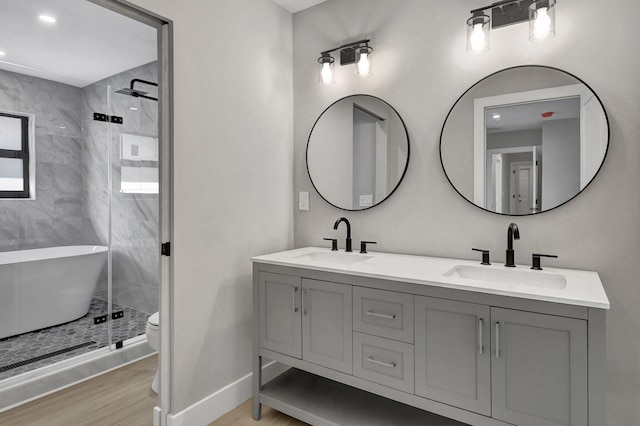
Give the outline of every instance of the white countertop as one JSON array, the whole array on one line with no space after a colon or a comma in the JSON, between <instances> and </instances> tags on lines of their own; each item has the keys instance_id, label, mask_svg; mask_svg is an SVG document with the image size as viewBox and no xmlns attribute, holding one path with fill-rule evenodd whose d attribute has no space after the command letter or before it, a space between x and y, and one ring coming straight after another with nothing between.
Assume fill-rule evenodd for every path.
<instances>
[{"instance_id":1,"label":"white countertop","mask_svg":"<svg viewBox=\"0 0 640 426\"><path fill-rule=\"evenodd\" d=\"M370 252L364 255L358 253L332 252L329 248L308 247L254 257L250 260L255 262L337 273L455 289L558 303L605 309L609 309L610 305L597 272L544 267L543 271L534 271L527 265L518 265L514 268L508 268L497 262L491 265L482 265L477 261L398 254L375 252ZM461 267L479 273L495 273L506 276L513 273L516 278L513 282L504 282L464 278L450 271ZM527 281L535 281L537 277L554 279L563 277L567 284L560 288L554 288L550 286L518 283L517 276L525 277ZM320 259L312 260L309 253L323 253L318 257L335 254L344 260L351 256L355 259L362 259L357 256L368 256L365 260L349 264Z\"/></svg>"}]
</instances>

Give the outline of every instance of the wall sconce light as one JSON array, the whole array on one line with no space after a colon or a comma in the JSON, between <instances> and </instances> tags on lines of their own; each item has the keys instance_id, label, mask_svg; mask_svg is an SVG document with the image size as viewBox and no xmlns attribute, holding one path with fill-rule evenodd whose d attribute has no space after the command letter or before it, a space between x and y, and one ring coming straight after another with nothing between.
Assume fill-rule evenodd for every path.
<instances>
[{"instance_id":1,"label":"wall sconce light","mask_svg":"<svg viewBox=\"0 0 640 426\"><path fill-rule=\"evenodd\" d=\"M530 29L529 40L538 42L546 40L555 35L555 10L556 0L503 0L481 8L475 9L470 12L472 16L467 21L467 52L479 53L489 49L489 37L490 29L494 29L528 20ZM491 10L491 16L484 13Z\"/></svg>"},{"instance_id":2,"label":"wall sconce light","mask_svg":"<svg viewBox=\"0 0 640 426\"><path fill-rule=\"evenodd\" d=\"M366 39L346 44L321 52L321 56L318 60L318 76L321 84L328 85L335 83L334 76L334 68L335 60L330 53L340 50L340 66L355 64L355 75L363 78L371 75L371 54L373 50L369 45L370 40Z\"/></svg>"},{"instance_id":3,"label":"wall sconce light","mask_svg":"<svg viewBox=\"0 0 640 426\"><path fill-rule=\"evenodd\" d=\"M320 83L325 85L329 85L335 83L334 76L334 69L335 59L328 53L323 52L318 60L318 74Z\"/></svg>"},{"instance_id":4,"label":"wall sconce light","mask_svg":"<svg viewBox=\"0 0 640 426\"><path fill-rule=\"evenodd\" d=\"M555 9L556 0L539 0L532 3L529 7L529 20L530 34L529 39L532 41L543 41L555 35Z\"/></svg>"}]
</instances>

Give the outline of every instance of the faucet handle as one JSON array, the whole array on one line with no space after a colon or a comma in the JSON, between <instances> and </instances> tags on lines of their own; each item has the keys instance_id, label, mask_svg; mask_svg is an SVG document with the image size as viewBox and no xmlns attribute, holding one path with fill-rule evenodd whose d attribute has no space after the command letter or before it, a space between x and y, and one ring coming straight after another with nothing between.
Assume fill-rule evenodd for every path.
<instances>
[{"instance_id":1,"label":"faucet handle","mask_svg":"<svg viewBox=\"0 0 640 426\"><path fill-rule=\"evenodd\" d=\"M533 255L532 253L532 265L531 269L538 270L542 270L541 263L541 257L555 258L559 257L556 255L538 254L534 253Z\"/></svg>"},{"instance_id":2,"label":"faucet handle","mask_svg":"<svg viewBox=\"0 0 640 426\"><path fill-rule=\"evenodd\" d=\"M360 253L367 253L366 246L368 244L377 244L377 242L371 241L361 241L361 249Z\"/></svg>"},{"instance_id":3,"label":"faucet handle","mask_svg":"<svg viewBox=\"0 0 640 426\"><path fill-rule=\"evenodd\" d=\"M337 251L338 250L337 239L327 238L323 238L323 240L331 241L332 242L332 246L331 250L333 251Z\"/></svg>"},{"instance_id":4,"label":"faucet handle","mask_svg":"<svg viewBox=\"0 0 640 426\"><path fill-rule=\"evenodd\" d=\"M490 251L488 250L482 249L472 248L473 251L477 251L482 253L482 260L481 264L484 265L491 265L490 260Z\"/></svg>"}]
</instances>

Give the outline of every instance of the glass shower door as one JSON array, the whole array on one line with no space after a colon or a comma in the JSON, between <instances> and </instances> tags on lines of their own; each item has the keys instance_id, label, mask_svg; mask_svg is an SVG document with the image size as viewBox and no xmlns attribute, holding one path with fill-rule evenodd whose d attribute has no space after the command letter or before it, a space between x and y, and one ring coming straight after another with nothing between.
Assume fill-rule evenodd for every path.
<instances>
[{"instance_id":1,"label":"glass shower door","mask_svg":"<svg viewBox=\"0 0 640 426\"><path fill-rule=\"evenodd\" d=\"M157 79L157 62L150 63L108 78L110 98L110 140L109 171L110 227L111 281L110 301L111 315L110 331L112 347L126 346L128 340L144 334L148 318L158 310L159 296L159 214L158 117L157 89L153 84Z\"/></svg>"}]
</instances>

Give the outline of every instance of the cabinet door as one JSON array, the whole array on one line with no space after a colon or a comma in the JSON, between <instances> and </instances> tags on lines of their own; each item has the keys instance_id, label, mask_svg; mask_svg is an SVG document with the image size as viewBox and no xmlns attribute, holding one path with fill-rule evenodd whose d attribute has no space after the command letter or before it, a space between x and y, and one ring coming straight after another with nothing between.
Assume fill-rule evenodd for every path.
<instances>
[{"instance_id":1,"label":"cabinet door","mask_svg":"<svg viewBox=\"0 0 640 426\"><path fill-rule=\"evenodd\" d=\"M352 286L323 281L302 279L302 304L303 314L302 318L303 336L303 359L307 361L349 374L352 372Z\"/></svg>"},{"instance_id":2,"label":"cabinet door","mask_svg":"<svg viewBox=\"0 0 640 426\"><path fill-rule=\"evenodd\" d=\"M301 278L299 277L262 272L259 273L259 342L261 347L294 357L301 358L302 354L301 335L301 314L300 310L301 292Z\"/></svg>"},{"instance_id":3,"label":"cabinet door","mask_svg":"<svg viewBox=\"0 0 640 426\"><path fill-rule=\"evenodd\" d=\"M504 421L522 426L584 426L588 425L587 384L587 321L541 314L496 308L492 308L493 339L492 346L493 417Z\"/></svg>"},{"instance_id":4,"label":"cabinet door","mask_svg":"<svg viewBox=\"0 0 640 426\"><path fill-rule=\"evenodd\" d=\"M485 415L491 415L490 350L490 310L489 306L425 297L415 296L415 393L424 397Z\"/></svg>"}]
</instances>

